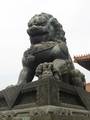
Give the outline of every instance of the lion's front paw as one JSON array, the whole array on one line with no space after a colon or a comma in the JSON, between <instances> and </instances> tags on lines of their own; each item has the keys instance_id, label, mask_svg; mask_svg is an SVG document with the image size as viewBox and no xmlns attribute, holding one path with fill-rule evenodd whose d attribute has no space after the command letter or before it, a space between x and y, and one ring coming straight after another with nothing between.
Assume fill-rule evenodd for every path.
<instances>
[{"instance_id":1,"label":"lion's front paw","mask_svg":"<svg viewBox=\"0 0 90 120\"><path fill-rule=\"evenodd\" d=\"M50 61L50 63L44 62L46 63L43 63L39 65L38 66L36 70L36 76L38 76L38 77L43 74L47 74L51 72L53 69L53 65Z\"/></svg>"},{"instance_id":2,"label":"lion's front paw","mask_svg":"<svg viewBox=\"0 0 90 120\"><path fill-rule=\"evenodd\" d=\"M23 66L32 66L32 64L33 64L35 60L35 56L31 55L26 55L28 56L23 56L22 62Z\"/></svg>"}]
</instances>

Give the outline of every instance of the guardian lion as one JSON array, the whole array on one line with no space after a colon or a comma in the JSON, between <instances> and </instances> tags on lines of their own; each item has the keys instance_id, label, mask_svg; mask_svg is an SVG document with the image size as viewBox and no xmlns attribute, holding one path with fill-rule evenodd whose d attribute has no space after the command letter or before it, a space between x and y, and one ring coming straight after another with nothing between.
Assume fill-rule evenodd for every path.
<instances>
[{"instance_id":1,"label":"guardian lion","mask_svg":"<svg viewBox=\"0 0 90 120\"><path fill-rule=\"evenodd\" d=\"M31 47L27 50L24 53L22 61L23 68L21 72L19 77L18 84L24 84L32 81L36 71L36 74L38 77L41 72L37 72L39 71L37 70L42 71L42 70L43 67L46 68L52 64L53 68L53 71L56 71L58 76L58 79L61 73L64 74L60 71L62 71L62 69L60 69L61 64L62 66L65 65L65 68L68 68L68 65L66 61L70 62L70 67L69 65L70 71L69 73L71 74L71 71L75 71L75 69L70 56L67 46L66 42L65 33L62 26L58 21L58 20L51 15L50 14L42 13L41 14L33 16L29 22L28 24L28 28L27 32L30 37ZM81 77L78 83L80 83L76 86L80 86L81 82L82 84L82 80ZM73 83L71 84L77 83L73 81ZM69 70L67 69L66 69L67 71ZM66 64L63 64L64 63Z\"/></svg>"}]
</instances>

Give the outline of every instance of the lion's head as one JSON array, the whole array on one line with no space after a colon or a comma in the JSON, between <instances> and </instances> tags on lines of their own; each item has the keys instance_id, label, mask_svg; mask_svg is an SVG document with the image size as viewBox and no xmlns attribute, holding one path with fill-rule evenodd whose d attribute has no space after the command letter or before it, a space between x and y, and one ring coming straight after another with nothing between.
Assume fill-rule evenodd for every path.
<instances>
[{"instance_id":1,"label":"lion's head","mask_svg":"<svg viewBox=\"0 0 90 120\"><path fill-rule=\"evenodd\" d=\"M41 42L52 41L60 40L64 42L66 41L65 36L65 32L63 30L62 26L57 20L57 19L52 16L52 15L44 13L41 13L41 14L33 16L29 22L28 24L28 28L27 33L29 34L31 42L31 44L36 44Z\"/></svg>"}]
</instances>

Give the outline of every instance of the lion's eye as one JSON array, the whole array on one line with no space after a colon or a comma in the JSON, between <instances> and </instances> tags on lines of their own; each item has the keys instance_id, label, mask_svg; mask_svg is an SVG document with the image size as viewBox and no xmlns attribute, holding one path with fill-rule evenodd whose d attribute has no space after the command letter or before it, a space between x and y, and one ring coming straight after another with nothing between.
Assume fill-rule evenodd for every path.
<instances>
[{"instance_id":1,"label":"lion's eye","mask_svg":"<svg viewBox=\"0 0 90 120\"><path fill-rule=\"evenodd\" d=\"M46 22L43 22L39 25L44 26L46 25Z\"/></svg>"},{"instance_id":2,"label":"lion's eye","mask_svg":"<svg viewBox=\"0 0 90 120\"><path fill-rule=\"evenodd\" d=\"M39 26L45 26L47 24L44 22L36 22L38 23L34 23L34 25Z\"/></svg>"}]
</instances>

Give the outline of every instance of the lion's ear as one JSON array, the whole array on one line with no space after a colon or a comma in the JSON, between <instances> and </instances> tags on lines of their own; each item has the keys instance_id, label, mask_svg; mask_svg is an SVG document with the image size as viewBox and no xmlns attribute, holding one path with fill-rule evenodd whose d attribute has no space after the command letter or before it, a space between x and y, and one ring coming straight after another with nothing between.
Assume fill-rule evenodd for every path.
<instances>
[{"instance_id":1,"label":"lion's ear","mask_svg":"<svg viewBox=\"0 0 90 120\"><path fill-rule=\"evenodd\" d=\"M62 26L58 21L57 19L52 17L51 19L50 17L49 24L51 24L54 28L56 33L56 37L55 35L56 39L57 39L61 40L66 43L65 33Z\"/></svg>"},{"instance_id":2,"label":"lion's ear","mask_svg":"<svg viewBox=\"0 0 90 120\"><path fill-rule=\"evenodd\" d=\"M57 28L59 24L59 27L61 27L63 26L59 23L58 23L57 19L52 17L51 19L50 17L49 23L55 27L53 28Z\"/></svg>"}]
</instances>

